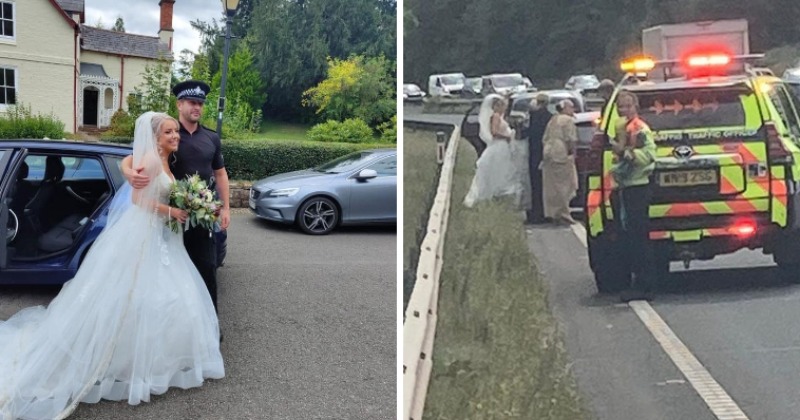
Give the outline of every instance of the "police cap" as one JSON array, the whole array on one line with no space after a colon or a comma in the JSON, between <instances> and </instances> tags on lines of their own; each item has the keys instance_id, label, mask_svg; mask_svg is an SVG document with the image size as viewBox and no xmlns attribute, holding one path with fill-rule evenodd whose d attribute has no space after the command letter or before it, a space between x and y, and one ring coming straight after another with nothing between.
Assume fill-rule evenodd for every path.
<instances>
[{"instance_id":1,"label":"police cap","mask_svg":"<svg viewBox=\"0 0 800 420\"><path fill-rule=\"evenodd\" d=\"M193 100L204 103L209 92L210 92L210 88L205 82L194 80L188 80L178 84L173 87L172 91L178 100L186 99Z\"/></svg>"}]
</instances>

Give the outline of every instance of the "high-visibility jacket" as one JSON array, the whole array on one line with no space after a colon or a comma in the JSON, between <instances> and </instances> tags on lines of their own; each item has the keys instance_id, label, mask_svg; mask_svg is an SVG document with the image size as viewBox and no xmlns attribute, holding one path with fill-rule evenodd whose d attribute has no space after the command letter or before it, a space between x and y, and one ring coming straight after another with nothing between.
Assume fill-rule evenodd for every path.
<instances>
[{"instance_id":1,"label":"high-visibility jacket","mask_svg":"<svg viewBox=\"0 0 800 420\"><path fill-rule=\"evenodd\" d=\"M651 129L643 120L637 116L627 121L622 120L625 125L624 130L617 130L617 132L624 135L610 141L615 150L624 149L624 153L615 156L615 162L611 169L618 188L623 188L633 186L648 185L650 176L655 168L656 148Z\"/></svg>"}]
</instances>

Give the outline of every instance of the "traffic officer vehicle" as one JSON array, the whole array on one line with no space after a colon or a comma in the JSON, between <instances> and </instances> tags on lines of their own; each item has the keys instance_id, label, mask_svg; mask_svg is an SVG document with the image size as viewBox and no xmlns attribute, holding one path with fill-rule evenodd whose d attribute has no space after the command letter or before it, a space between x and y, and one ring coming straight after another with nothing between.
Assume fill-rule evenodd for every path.
<instances>
[{"instance_id":1,"label":"traffic officer vehicle","mask_svg":"<svg viewBox=\"0 0 800 420\"><path fill-rule=\"evenodd\" d=\"M612 291L625 276L615 265L615 259L624 258L624 249L620 248L610 201L614 181L609 172L614 159L608 138L615 138L619 119L614 99L622 88L634 93L639 101L639 115L651 128L657 148L657 161L651 180L653 196L649 212L651 220L650 240L654 242L656 273L668 274L670 261L683 261L687 269L692 260L705 260L744 248L761 249L772 256L783 273L793 281L800 277L800 157L800 107L782 80L749 66L748 60L757 56L733 56L722 53L707 52L665 62L641 59L625 62L621 68L629 73L617 88L593 138L589 154L589 177L585 208L590 263L599 291Z\"/></svg>"}]
</instances>

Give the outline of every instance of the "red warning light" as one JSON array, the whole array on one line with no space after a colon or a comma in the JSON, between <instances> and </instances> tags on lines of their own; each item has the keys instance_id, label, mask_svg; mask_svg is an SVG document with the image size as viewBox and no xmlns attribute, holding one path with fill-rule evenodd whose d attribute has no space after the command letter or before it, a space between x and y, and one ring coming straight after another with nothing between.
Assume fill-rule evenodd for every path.
<instances>
[{"instance_id":1,"label":"red warning light","mask_svg":"<svg viewBox=\"0 0 800 420\"><path fill-rule=\"evenodd\" d=\"M756 224L752 221L746 220L748 221L741 221L737 223L730 228L730 232L740 237L748 237L753 235L756 231Z\"/></svg>"},{"instance_id":2,"label":"red warning light","mask_svg":"<svg viewBox=\"0 0 800 420\"><path fill-rule=\"evenodd\" d=\"M726 54L710 54L706 55L695 55L688 57L687 62L688 66L693 68L702 67L712 67L727 66L731 61L731 56Z\"/></svg>"}]
</instances>

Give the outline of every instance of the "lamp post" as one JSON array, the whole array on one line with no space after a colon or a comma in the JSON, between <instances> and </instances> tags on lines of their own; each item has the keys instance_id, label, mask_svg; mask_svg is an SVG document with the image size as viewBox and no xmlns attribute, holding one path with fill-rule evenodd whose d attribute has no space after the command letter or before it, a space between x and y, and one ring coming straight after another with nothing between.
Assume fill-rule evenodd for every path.
<instances>
[{"instance_id":1,"label":"lamp post","mask_svg":"<svg viewBox=\"0 0 800 420\"><path fill-rule=\"evenodd\" d=\"M218 101L218 109L217 132L221 140L222 136L222 122L225 105L225 95L227 76L228 63L232 23L239 4L239 0L221 0L223 5L226 16L226 30L224 48L223 64L220 89L220 95Z\"/></svg>"}]
</instances>

